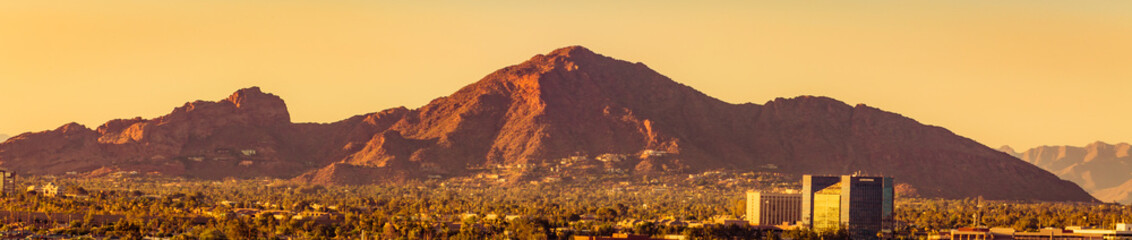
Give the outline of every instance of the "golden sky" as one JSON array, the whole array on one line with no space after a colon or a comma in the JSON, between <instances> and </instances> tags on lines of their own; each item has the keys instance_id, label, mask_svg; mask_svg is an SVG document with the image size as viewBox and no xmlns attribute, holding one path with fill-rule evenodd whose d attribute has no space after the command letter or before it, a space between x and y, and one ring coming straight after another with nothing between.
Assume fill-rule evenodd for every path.
<instances>
[{"instance_id":1,"label":"golden sky","mask_svg":"<svg viewBox=\"0 0 1132 240\"><path fill-rule=\"evenodd\" d=\"M777 97L824 95L853 104L862 103L946 128L990 146L1083 145L1092 141L1132 142L1132 115L1127 94L1132 90L1132 1L972 0L936 1L879 0L867 1L546 1L206 0L59 0L0 0L0 133L11 134L52 129L73 120L93 128L112 118L157 117L190 100L220 100L241 87L256 86L285 98L295 122L327 122L397 106L418 107L437 97L447 95L497 69L564 46L581 45L608 56L646 64L665 75L725 101L763 103Z\"/></svg>"}]
</instances>

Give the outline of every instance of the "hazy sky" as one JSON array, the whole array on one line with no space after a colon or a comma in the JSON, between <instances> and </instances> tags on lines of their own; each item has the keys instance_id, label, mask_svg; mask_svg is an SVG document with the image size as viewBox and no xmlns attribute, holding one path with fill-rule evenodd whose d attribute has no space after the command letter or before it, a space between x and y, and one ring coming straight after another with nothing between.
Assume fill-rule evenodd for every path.
<instances>
[{"instance_id":1,"label":"hazy sky","mask_svg":"<svg viewBox=\"0 0 1132 240\"><path fill-rule=\"evenodd\" d=\"M990 146L1083 145L1093 141L1132 142L1132 114L1128 110L1128 94L1132 89L1132 1L963 0L947 1L568 1L404 1L172 0L34 1L11 0L0 2L0 133L12 134L53 129L72 120L93 128L112 118L157 117L190 100L220 100L241 87L256 86L285 98L295 122L327 122L397 106L418 107L439 96L447 95L495 70L563 46L582 45L608 56L645 64L674 79L730 103L764 103L777 97L824 95L852 104L863 103L946 128Z\"/></svg>"}]
</instances>

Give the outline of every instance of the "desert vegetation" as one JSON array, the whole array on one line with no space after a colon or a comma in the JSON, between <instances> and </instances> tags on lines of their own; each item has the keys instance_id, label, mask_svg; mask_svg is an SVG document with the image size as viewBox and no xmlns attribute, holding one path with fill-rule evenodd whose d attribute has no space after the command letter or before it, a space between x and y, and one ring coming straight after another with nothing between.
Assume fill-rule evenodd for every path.
<instances>
[{"instance_id":1,"label":"desert vegetation","mask_svg":"<svg viewBox=\"0 0 1132 240\"><path fill-rule=\"evenodd\" d=\"M35 186L50 182L62 186L67 196L48 196L38 193L20 191L0 201L0 217L5 223L0 230L11 233L69 236L114 236L130 239L151 236L178 239L357 239L364 235L370 239L561 239L576 235L608 235L614 233L653 235L678 235L694 239L744 239L759 238L830 239L845 238L844 233L824 233L799 230L775 231L725 224L727 220L741 219L744 212L744 192L749 189L788 189L797 187L796 176L771 173L712 171L703 174L643 176L611 173L576 179L519 182L477 177L415 181L387 185L327 186L301 184L275 179L232 179L217 181L141 176L125 176L94 178L62 177L34 177L21 179L21 184ZM974 225L976 215L981 225L1029 230L1045 227L1084 226L1110 226L1115 223L1132 221L1132 207L1112 204L897 198L898 237L911 237L937 231Z\"/></svg>"}]
</instances>

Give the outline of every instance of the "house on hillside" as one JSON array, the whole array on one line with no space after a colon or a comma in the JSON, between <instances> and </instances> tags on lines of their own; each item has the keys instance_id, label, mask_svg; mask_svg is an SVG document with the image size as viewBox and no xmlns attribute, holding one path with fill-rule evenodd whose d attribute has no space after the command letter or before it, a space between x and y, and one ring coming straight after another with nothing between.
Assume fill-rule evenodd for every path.
<instances>
[{"instance_id":1,"label":"house on hillside","mask_svg":"<svg viewBox=\"0 0 1132 240\"><path fill-rule=\"evenodd\" d=\"M33 185L28 187L26 191L30 193L41 194L45 196L51 197L62 196L66 193L66 187L58 186L52 183L50 183L40 186L35 186Z\"/></svg>"}]
</instances>

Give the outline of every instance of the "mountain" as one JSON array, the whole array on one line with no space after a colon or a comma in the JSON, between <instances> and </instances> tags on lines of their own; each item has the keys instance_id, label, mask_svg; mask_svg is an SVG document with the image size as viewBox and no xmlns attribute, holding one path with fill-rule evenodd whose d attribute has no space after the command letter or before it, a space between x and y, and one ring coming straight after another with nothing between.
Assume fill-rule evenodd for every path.
<instances>
[{"instance_id":1,"label":"mountain","mask_svg":"<svg viewBox=\"0 0 1132 240\"><path fill-rule=\"evenodd\" d=\"M938 127L926 126L908 118L863 105L851 106L829 98L805 96L791 99L776 99L763 105L726 103L669 79L640 63L632 63L603 56L581 47L567 47L497 71L447 97L439 98L420 108L406 112L403 118L369 141L364 149L331 166L299 176L299 180L355 183L367 181L367 176L386 174L371 172L406 166L433 174L460 174L467 166L539 164L549 160L578 155L620 154L634 156L629 163L635 173L698 171L721 168L758 169L762 166L775 166L778 171L793 173L842 174L857 172L892 175L912 186L924 196L955 198L982 196L992 199L1094 200L1075 185L1038 168ZM348 176L361 172L356 179Z\"/></svg>"},{"instance_id":2,"label":"mountain","mask_svg":"<svg viewBox=\"0 0 1132 240\"><path fill-rule=\"evenodd\" d=\"M1121 143L1113 145L1098 141L1082 147L1068 146L1040 146L1018 153L1006 146L1000 150L1053 173L1062 178L1076 183L1099 199L1106 202L1120 202L1126 204L1132 203L1132 149L1128 143Z\"/></svg>"},{"instance_id":3,"label":"mountain","mask_svg":"<svg viewBox=\"0 0 1132 240\"><path fill-rule=\"evenodd\" d=\"M1020 155L1020 153L1016 152L1016 150L1011 147L1007 145L1000 146L997 150L1008 154L1016 157Z\"/></svg>"},{"instance_id":4,"label":"mountain","mask_svg":"<svg viewBox=\"0 0 1132 240\"><path fill-rule=\"evenodd\" d=\"M6 134L0 134L0 142L2 142L8 139L9 137L10 139L10 136Z\"/></svg>"},{"instance_id":5,"label":"mountain","mask_svg":"<svg viewBox=\"0 0 1132 240\"><path fill-rule=\"evenodd\" d=\"M634 174L686 173L718 169L768 170L797 174L845 174L856 173L892 175L922 196L950 198L1026 199L1064 201L1090 201L1095 200L1078 186L1041 169L939 127L925 125L906 117L863 105L852 106L830 98L809 96L776 99L762 104L728 104L659 74L645 65L610 58L575 45L535 56L522 63L500 69L448 96L440 97L417 109L397 108L357 116L330 124L290 123L283 100L254 88L240 90L231 97L215 102L196 101L156 119L113 120L93 131L75 123L41 133L26 133L0 145L0 165L34 174L56 174L63 171L89 171L100 168L140 169L146 172L209 178L262 176L291 177L298 181L325 184L368 184L434 176L466 176L478 168L503 165L536 170L565 157L610 155L625 156L624 166Z\"/></svg>"},{"instance_id":6,"label":"mountain","mask_svg":"<svg viewBox=\"0 0 1132 240\"><path fill-rule=\"evenodd\" d=\"M239 90L227 98L217 101L198 101L187 103L164 116L152 119L135 118L111 120L94 129L75 123L66 124L54 130L21 134L0 145L0 165L25 174L60 174L66 172L90 172L98 169L125 170L207 178L267 176L276 177L290 177L308 170L313 166L321 166L329 163L328 156L335 156L332 151L317 151L322 144L335 142L326 139L329 134L343 134L334 130L335 124L292 124L283 99L254 87ZM349 119L341 122L356 123L361 119Z\"/></svg>"}]
</instances>

